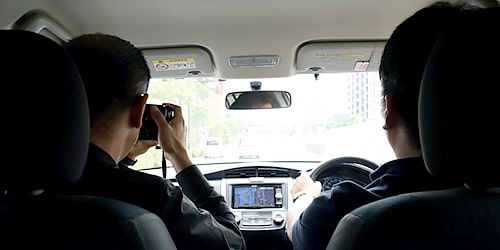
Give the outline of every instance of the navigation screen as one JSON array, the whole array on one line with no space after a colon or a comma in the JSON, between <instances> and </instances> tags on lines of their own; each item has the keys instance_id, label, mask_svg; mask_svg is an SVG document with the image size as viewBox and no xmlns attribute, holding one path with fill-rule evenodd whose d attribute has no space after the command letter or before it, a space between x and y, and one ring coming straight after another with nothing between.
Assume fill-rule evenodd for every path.
<instances>
[{"instance_id":1,"label":"navigation screen","mask_svg":"<svg viewBox=\"0 0 500 250\"><path fill-rule=\"evenodd\" d=\"M232 196L232 202L233 208L275 208L275 185L233 185Z\"/></svg>"}]
</instances>

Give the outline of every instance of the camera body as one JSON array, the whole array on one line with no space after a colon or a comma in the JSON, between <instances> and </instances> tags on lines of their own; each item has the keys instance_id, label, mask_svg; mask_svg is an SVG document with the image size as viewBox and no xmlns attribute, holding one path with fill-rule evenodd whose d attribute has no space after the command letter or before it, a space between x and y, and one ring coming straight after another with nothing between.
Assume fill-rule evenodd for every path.
<instances>
[{"instance_id":1,"label":"camera body","mask_svg":"<svg viewBox=\"0 0 500 250\"><path fill-rule=\"evenodd\" d=\"M146 104L144 114L142 120L142 124L139 135L139 140L158 140L158 128L150 113L150 107L154 105L158 107L159 109L164 115L166 121L169 122L174 118L174 110L172 106L168 104Z\"/></svg>"}]
</instances>

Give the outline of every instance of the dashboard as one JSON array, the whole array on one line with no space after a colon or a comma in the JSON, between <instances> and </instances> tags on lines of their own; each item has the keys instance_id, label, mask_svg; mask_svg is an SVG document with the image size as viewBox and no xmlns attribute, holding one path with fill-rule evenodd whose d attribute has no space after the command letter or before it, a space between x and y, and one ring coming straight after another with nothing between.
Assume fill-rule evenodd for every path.
<instances>
[{"instance_id":1,"label":"dashboard","mask_svg":"<svg viewBox=\"0 0 500 250\"><path fill-rule=\"evenodd\" d=\"M257 231L276 230L284 228L287 209L291 201L289 189L293 183L294 179L301 173L300 169L271 166L269 165L259 165L255 166L242 166L205 174L208 180L214 187L219 192L224 196L236 218L237 223L242 231Z\"/></svg>"},{"instance_id":2,"label":"dashboard","mask_svg":"<svg viewBox=\"0 0 500 250\"><path fill-rule=\"evenodd\" d=\"M322 166L321 162L244 162L216 164L197 165L214 189L225 197L248 244L247 249L258 249L275 247L271 249L292 249L285 232L286 215L288 208L292 203L290 189L294 182L295 178L303 172L312 173L318 166ZM327 168L317 179L323 183L323 190L328 189L337 182L345 180L352 180L362 184L368 178L368 174L361 172L359 166L340 164L340 165ZM175 173L173 169L167 169L167 177L176 185ZM161 169L144 171L154 174L161 175Z\"/></svg>"}]
</instances>

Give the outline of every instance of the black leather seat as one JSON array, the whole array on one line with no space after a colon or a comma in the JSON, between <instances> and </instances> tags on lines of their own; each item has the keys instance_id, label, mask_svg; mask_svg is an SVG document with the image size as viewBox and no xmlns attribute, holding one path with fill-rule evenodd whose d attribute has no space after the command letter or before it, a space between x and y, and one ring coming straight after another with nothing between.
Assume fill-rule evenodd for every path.
<instances>
[{"instance_id":1,"label":"black leather seat","mask_svg":"<svg viewBox=\"0 0 500 250\"><path fill-rule=\"evenodd\" d=\"M87 154L89 138L89 122L86 95L77 70L70 58L58 44L48 38L33 32L18 30L0 30L0 49L1 53L0 80L2 84L1 113L3 117L3 161L0 171L0 249L176 249L164 223L156 215L136 206L112 199L90 196L63 195L59 192L78 181L82 173Z\"/></svg>"},{"instance_id":2,"label":"black leather seat","mask_svg":"<svg viewBox=\"0 0 500 250\"><path fill-rule=\"evenodd\" d=\"M500 92L500 6L476 12L470 20L460 24L443 36L434 48L426 67L422 84L419 111L420 131L424 158L429 172L435 175L462 180L465 187L446 190L405 194L380 200L356 209L344 217L336 229L328 245L329 249L500 249L500 165L498 161L498 151L500 147L500 119L495 115L500 114L500 108L498 96Z\"/></svg>"}]
</instances>

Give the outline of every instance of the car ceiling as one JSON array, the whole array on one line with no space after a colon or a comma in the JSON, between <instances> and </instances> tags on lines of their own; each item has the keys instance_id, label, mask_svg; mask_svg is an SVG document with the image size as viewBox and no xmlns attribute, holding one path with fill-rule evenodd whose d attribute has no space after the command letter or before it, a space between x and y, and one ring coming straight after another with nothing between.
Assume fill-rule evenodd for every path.
<instances>
[{"instance_id":1,"label":"car ceiling","mask_svg":"<svg viewBox=\"0 0 500 250\"><path fill-rule=\"evenodd\" d=\"M312 41L359 41L386 40L398 23L432 1L428 0L307 0L256 0L246 1L224 0L197 1L193 0L84 0L17 0L15 1L3 1L0 13L0 24L7 29L21 16L29 10L38 9L42 10L55 20L73 36L88 33L100 32L118 35L130 41L138 47L145 49L150 48L178 47L194 45L204 47L211 55L218 77L225 78L281 77L296 73L295 62L297 50L302 44ZM247 56L249 55L277 55L281 58L278 67L237 69L231 68L228 63L228 58L232 56Z\"/></svg>"}]
</instances>

